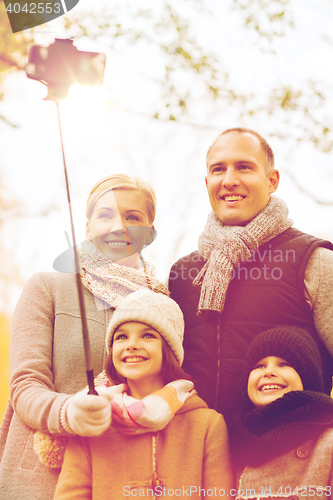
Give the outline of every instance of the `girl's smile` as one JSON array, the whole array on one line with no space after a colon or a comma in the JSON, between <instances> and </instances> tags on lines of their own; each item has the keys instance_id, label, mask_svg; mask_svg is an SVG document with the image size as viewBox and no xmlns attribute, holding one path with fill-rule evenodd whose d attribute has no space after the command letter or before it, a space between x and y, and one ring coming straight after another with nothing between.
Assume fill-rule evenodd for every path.
<instances>
[{"instance_id":1,"label":"girl's smile","mask_svg":"<svg viewBox=\"0 0 333 500\"><path fill-rule=\"evenodd\" d=\"M125 356L122 361L126 363L135 363L145 361L148 359L146 358L135 356Z\"/></svg>"},{"instance_id":2,"label":"girl's smile","mask_svg":"<svg viewBox=\"0 0 333 500\"><path fill-rule=\"evenodd\" d=\"M274 356L269 356L260 360L254 367L249 376L248 383L248 394L249 398L256 407L263 406L281 397L287 392L303 390L303 385L299 374L292 368L288 362L281 358Z\"/></svg>"},{"instance_id":3,"label":"girl's smile","mask_svg":"<svg viewBox=\"0 0 333 500\"><path fill-rule=\"evenodd\" d=\"M115 331L112 346L112 357L114 366L118 372L127 379L127 384L130 390L131 395L140 399L149 394L163 387L165 383L161 373L163 360L162 347L162 336L153 328L143 323L134 321L121 324Z\"/></svg>"}]
</instances>

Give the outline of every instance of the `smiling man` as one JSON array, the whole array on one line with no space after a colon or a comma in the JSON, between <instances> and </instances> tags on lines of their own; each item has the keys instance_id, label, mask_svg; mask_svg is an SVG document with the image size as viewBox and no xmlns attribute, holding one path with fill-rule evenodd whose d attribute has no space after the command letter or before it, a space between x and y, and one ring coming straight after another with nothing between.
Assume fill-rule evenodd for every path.
<instances>
[{"instance_id":1,"label":"smiling man","mask_svg":"<svg viewBox=\"0 0 333 500\"><path fill-rule=\"evenodd\" d=\"M214 142L207 155L207 174L206 181L210 202L213 210L217 216L225 225L236 226L244 226L252 220L267 204L272 193L277 189L279 181L279 172L273 168L272 162L266 162L266 154L257 137L249 133L235 133L223 134Z\"/></svg>"},{"instance_id":2,"label":"smiling man","mask_svg":"<svg viewBox=\"0 0 333 500\"><path fill-rule=\"evenodd\" d=\"M293 222L288 217L288 209L284 201L273 195L279 184L279 173L274 167L274 156L269 144L257 133L249 129L236 128L227 130L217 138L207 153L207 165L206 186L213 211L209 214L207 224L199 239L198 250L180 260L172 267L169 278L169 286L172 298L178 302L184 314L186 327L184 341L185 357L184 370L193 376L197 391L210 407L226 414L232 412L236 407L238 384L242 371L244 356L251 341L260 332L278 325L297 325L308 331L317 343L320 350L325 378L325 389L328 394L332 385L333 327L333 244L304 233L292 227Z\"/></svg>"}]
</instances>

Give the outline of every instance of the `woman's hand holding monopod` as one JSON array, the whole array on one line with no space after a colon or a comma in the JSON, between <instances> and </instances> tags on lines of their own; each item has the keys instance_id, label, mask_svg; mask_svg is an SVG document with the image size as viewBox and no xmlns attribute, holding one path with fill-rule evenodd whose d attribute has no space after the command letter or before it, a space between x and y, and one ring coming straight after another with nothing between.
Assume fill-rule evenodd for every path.
<instances>
[{"instance_id":1,"label":"woman's hand holding monopod","mask_svg":"<svg viewBox=\"0 0 333 500\"><path fill-rule=\"evenodd\" d=\"M66 401L61 411L61 422L67 432L83 436L97 436L103 433L111 424L111 407L110 402L111 398L106 387L101 386L96 389L99 395L88 395L86 389L82 390Z\"/></svg>"}]
</instances>

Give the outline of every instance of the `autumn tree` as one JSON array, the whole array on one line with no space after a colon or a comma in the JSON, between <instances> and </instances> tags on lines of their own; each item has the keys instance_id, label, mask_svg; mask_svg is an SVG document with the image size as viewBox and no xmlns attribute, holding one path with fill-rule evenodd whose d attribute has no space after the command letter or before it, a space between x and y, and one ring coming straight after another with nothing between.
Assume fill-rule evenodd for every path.
<instances>
[{"instance_id":1,"label":"autumn tree","mask_svg":"<svg viewBox=\"0 0 333 500\"><path fill-rule=\"evenodd\" d=\"M255 117L281 124L268 127L268 134L283 139L292 139L295 145L305 141L324 152L330 152L333 146L333 125L330 113L326 111L332 88L313 77L297 85L291 83L277 84L267 89L266 95L256 95L252 92L240 91L231 82L232 74L218 50L207 49L196 32L201 20L209 24L214 17L213 7L202 0L185 0L176 3L169 0L161 0L152 7L143 8L139 2L114 1L100 10L90 3L85 9L73 9L68 16L60 19L68 37L82 38L87 37L91 40L96 40L111 50L120 53L139 48L150 56L155 68L154 74L144 69L147 81L154 79L159 87L158 98L151 103L151 108L145 112L158 120L181 121L195 127L208 128L215 125L226 108L233 109L240 118ZM229 11L239 16L243 29L249 32L258 50L271 53L274 58L274 42L294 30L296 22L294 10L295 0L229 0ZM28 43L32 42L33 31L28 30L13 35L8 28L9 24L4 9L3 0L0 0L0 27L4 34L0 42L0 71L11 69L24 69Z\"/></svg>"},{"instance_id":2,"label":"autumn tree","mask_svg":"<svg viewBox=\"0 0 333 500\"><path fill-rule=\"evenodd\" d=\"M20 32L13 34L11 28L5 9L5 5L3 0L0 0L0 81L0 101L3 96L3 92L1 92L1 83L4 76L11 71L23 71L25 68L28 49L28 45L32 43L33 39L29 31L27 35L26 32ZM4 121L8 126L14 126L0 110L0 120Z\"/></svg>"},{"instance_id":3,"label":"autumn tree","mask_svg":"<svg viewBox=\"0 0 333 500\"><path fill-rule=\"evenodd\" d=\"M264 90L251 89L245 84L239 85L234 76L235 70L226 57L222 47L207 44L201 32L208 30L216 16L215 10L220 3L212 0L160 0L156 2L129 2L118 0L97 4L82 0L79 7L72 10L69 15L52 22L52 26L60 26L65 36L72 37L79 42L96 41L99 46L124 59L129 58L135 59L139 53L145 55L147 61L138 68L148 85L154 84L154 92L150 100L141 106L126 109L127 113L143 115L159 122L178 123L197 130L209 130L218 133L221 121L227 110L234 118L234 122L250 124L252 119L265 124L265 136L278 138L295 150L299 144L310 144L320 152L331 152L333 145L331 84L322 81L314 74L298 83L289 80L286 73L281 81L275 73ZM226 17L237 16L239 29L246 33L249 41L256 49L257 53L264 53L272 61L278 56L279 42L295 32L298 21L297 0L230 0L222 3ZM33 29L12 35L2 0L0 0L0 21L3 34L0 43L0 72L24 70L28 45L33 42ZM332 200L324 200L303 186L290 170L286 169L285 173L298 188L319 204L332 205ZM323 39L326 44L333 43L323 31ZM118 102L112 106L122 109L124 102ZM310 0L307 5L313 4L313 9L317 8L317 2ZM110 101L112 101L112 88L108 87ZM49 28L45 25L38 28L40 32ZM2 116L9 123L8 117Z\"/></svg>"}]
</instances>

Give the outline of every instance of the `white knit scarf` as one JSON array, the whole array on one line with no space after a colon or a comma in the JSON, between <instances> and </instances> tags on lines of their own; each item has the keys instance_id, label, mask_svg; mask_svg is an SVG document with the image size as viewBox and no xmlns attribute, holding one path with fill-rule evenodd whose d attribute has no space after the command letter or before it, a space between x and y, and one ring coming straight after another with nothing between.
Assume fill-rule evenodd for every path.
<instances>
[{"instance_id":1,"label":"white knit scarf","mask_svg":"<svg viewBox=\"0 0 333 500\"><path fill-rule=\"evenodd\" d=\"M169 295L167 287L155 277L155 270L153 265L142 259L144 266L144 272L122 265L114 263L97 250L91 241L87 240L81 246L80 256L81 272L80 274L82 282L87 289L96 297L100 298L109 306L116 308L129 293L145 288L149 288L155 291ZM101 305L96 304L100 308L106 308Z\"/></svg>"},{"instance_id":2,"label":"white knit scarf","mask_svg":"<svg viewBox=\"0 0 333 500\"><path fill-rule=\"evenodd\" d=\"M245 226L228 226L223 224L214 212L210 213L204 230L199 237L198 249L200 254L206 261L203 267L192 283L197 286L201 286L201 291L198 309L199 314L207 310L216 311L223 311L228 287L232 277L233 269L241 263L250 259L260 246L277 236L292 226L293 222L288 216L288 207L280 198L272 196L266 207L250 222Z\"/></svg>"}]
</instances>

